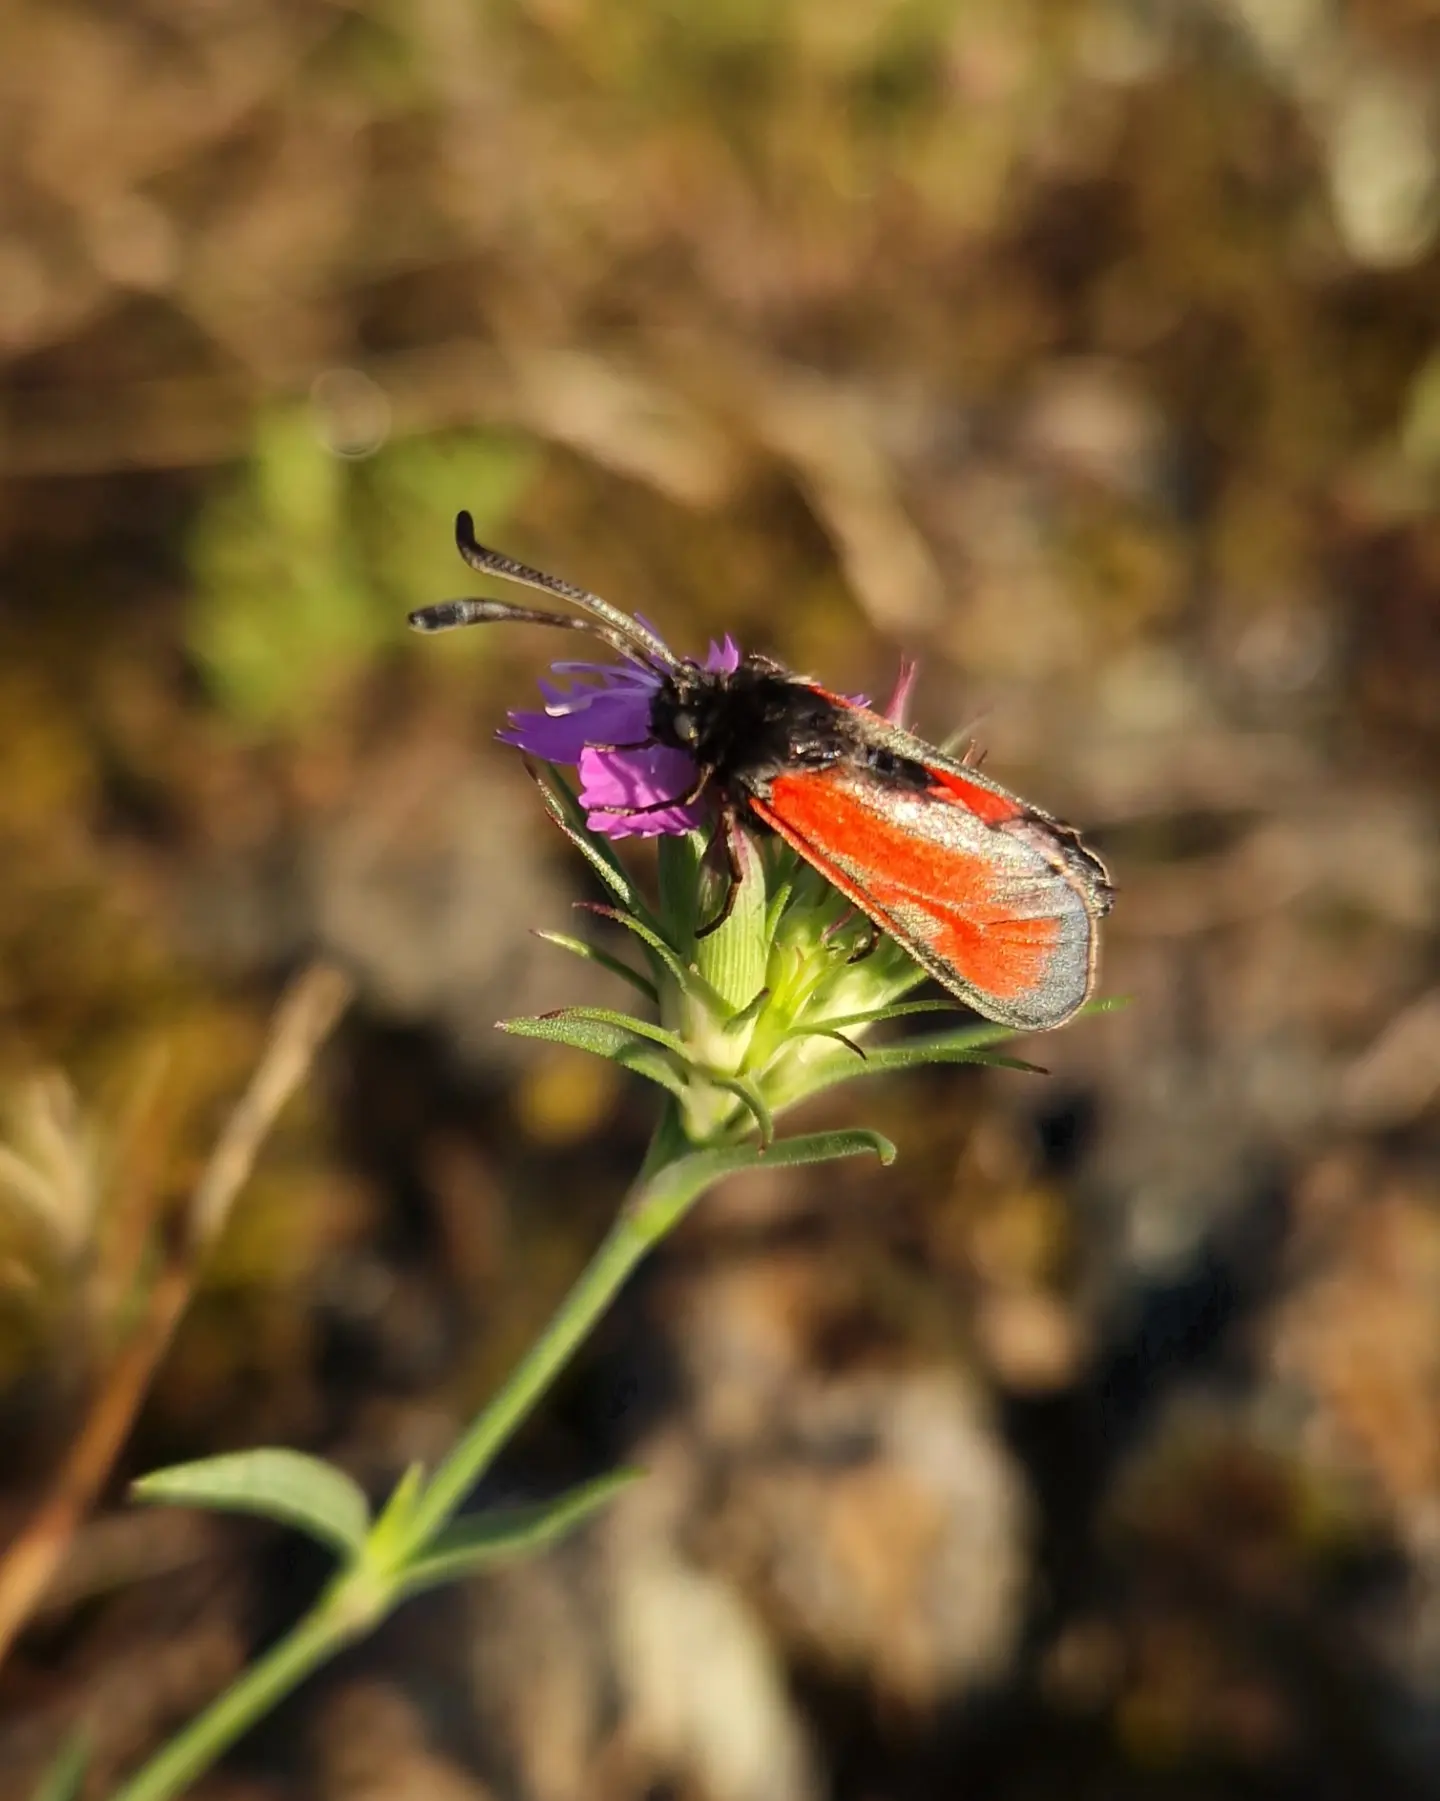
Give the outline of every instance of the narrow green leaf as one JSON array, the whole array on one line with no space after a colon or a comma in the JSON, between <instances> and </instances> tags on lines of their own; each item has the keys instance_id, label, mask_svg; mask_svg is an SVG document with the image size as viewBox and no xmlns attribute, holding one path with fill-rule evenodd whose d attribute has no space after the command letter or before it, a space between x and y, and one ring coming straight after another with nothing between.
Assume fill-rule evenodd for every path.
<instances>
[{"instance_id":1,"label":"narrow green leaf","mask_svg":"<svg viewBox=\"0 0 1440 1801\"><path fill-rule=\"evenodd\" d=\"M405 1595L478 1574L500 1562L537 1552L579 1526L645 1473L635 1468L620 1469L576 1488L555 1499L530 1506L498 1510L454 1519L412 1560L401 1575Z\"/></svg>"},{"instance_id":2,"label":"narrow green leaf","mask_svg":"<svg viewBox=\"0 0 1440 1801\"><path fill-rule=\"evenodd\" d=\"M560 1044L601 1056L655 1082L677 1097L685 1092L685 1078L672 1062L668 1052L645 1038L616 1024L564 1015L524 1017L499 1022L499 1028L512 1035Z\"/></svg>"},{"instance_id":3,"label":"narrow green leaf","mask_svg":"<svg viewBox=\"0 0 1440 1801\"><path fill-rule=\"evenodd\" d=\"M943 1061L964 1052L985 1051L996 1045L1011 1041L1021 1035L1015 1028L992 1022L980 1021L930 1035L905 1040L898 1044L884 1047L882 1054L940 1057Z\"/></svg>"},{"instance_id":4,"label":"narrow green leaf","mask_svg":"<svg viewBox=\"0 0 1440 1801\"><path fill-rule=\"evenodd\" d=\"M636 1035L625 1029L592 1021L572 1019L565 1015L555 1016L522 1016L497 1022L497 1028L511 1035L565 1045L616 1061L621 1051L637 1042Z\"/></svg>"},{"instance_id":5,"label":"narrow green leaf","mask_svg":"<svg viewBox=\"0 0 1440 1801\"><path fill-rule=\"evenodd\" d=\"M408 1465L383 1507L368 1535L365 1548L367 1561L385 1568L404 1542L415 1503L422 1489L425 1476L425 1466L417 1461Z\"/></svg>"},{"instance_id":6,"label":"narrow green leaf","mask_svg":"<svg viewBox=\"0 0 1440 1801\"><path fill-rule=\"evenodd\" d=\"M553 763L538 764L526 758L526 768L542 791L542 798L551 814L567 832L574 832L592 846L596 854L618 881L629 883L630 877L608 839L589 832L587 811L579 802L578 793L560 767Z\"/></svg>"},{"instance_id":7,"label":"narrow green leaf","mask_svg":"<svg viewBox=\"0 0 1440 1801\"><path fill-rule=\"evenodd\" d=\"M75 1801L83 1783L90 1756L89 1736L82 1727L67 1734L58 1751L43 1773L30 1801Z\"/></svg>"},{"instance_id":8,"label":"narrow green leaf","mask_svg":"<svg viewBox=\"0 0 1440 1801\"><path fill-rule=\"evenodd\" d=\"M597 873L605 886L629 909L639 904L638 890L610 859L598 853L594 840L571 827L557 810L550 809L551 815L565 835Z\"/></svg>"},{"instance_id":9,"label":"narrow green leaf","mask_svg":"<svg viewBox=\"0 0 1440 1801\"><path fill-rule=\"evenodd\" d=\"M1014 1069L1024 1073L1045 1074L1043 1068L1020 1059L1001 1056L987 1046L1015 1037L1013 1029L986 1025L934 1038L868 1049L865 1059L818 1065L809 1080L793 1094L787 1094L787 1104L857 1078L935 1065L960 1063Z\"/></svg>"},{"instance_id":10,"label":"narrow green leaf","mask_svg":"<svg viewBox=\"0 0 1440 1801\"><path fill-rule=\"evenodd\" d=\"M233 1511L262 1516L294 1527L329 1545L348 1558L361 1548L369 1527L369 1507L364 1493L350 1476L323 1460L285 1448L264 1448L192 1462L152 1472L130 1485L132 1497L142 1502Z\"/></svg>"},{"instance_id":11,"label":"narrow green leaf","mask_svg":"<svg viewBox=\"0 0 1440 1801\"><path fill-rule=\"evenodd\" d=\"M928 1001L891 1003L868 1010L846 1015L826 1016L811 1026L802 1021L790 1029L790 1035L797 1036L811 1031L842 1030L874 1023L881 1023L897 1018L930 1013L954 1013L960 1011L952 1001L932 1000Z\"/></svg>"},{"instance_id":12,"label":"narrow green leaf","mask_svg":"<svg viewBox=\"0 0 1440 1801\"><path fill-rule=\"evenodd\" d=\"M584 1006L575 1006L558 1010L551 1018L556 1021L591 1024L616 1028L660 1046L678 1058L685 1060L689 1053L682 1039L676 1034L658 1025L612 1009Z\"/></svg>"},{"instance_id":13,"label":"narrow green leaf","mask_svg":"<svg viewBox=\"0 0 1440 1801\"><path fill-rule=\"evenodd\" d=\"M814 1083L807 1083L799 1093L785 1097L788 1105L802 1094L807 1097L858 1076L897 1071L933 1064L962 1063L1013 1069L1023 1073L1046 1074L1044 1067L1022 1059L994 1054L991 1048L1021 1035L1015 1028L984 1021L943 1033L867 1050L865 1063L817 1068ZM1091 1001L1081 1009L1076 1018L1117 1010L1128 1004L1124 999ZM904 1012L919 1012L929 1009L931 1003L916 1003L881 1011L879 1016L892 1017ZM846 1024L845 1020L826 1020L826 1025ZM939 1002L935 1005L945 1010L949 1003Z\"/></svg>"},{"instance_id":14,"label":"narrow green leaf","mask_svg":"<svg viewBox=\"0 0 1440 1801\"><path fill-rule=\"evenodd\" d=\"M553 765L546 765L544 776L534 765L529 765L547 811L568 839L589 863L606 887L620 899L626 909L653 925L654 921L638 888L605 842L586 828L585 813L571 789Z\"/></svg>"},{"instance_id":15,"label":"narrow green leaf","mask_svg":"<svg viewBox=\"0 0 1440 1801\"><path fill-rule=\"evenodd\" d=\"M779 924L793 893L793 880L788 876L780 879L778 884L768 902L765 923L765 935L767 942L773 944L779 929Z\"/></svg>"},{"instance_id":16,"label":"narrow green leaf","mask_svg":"<svg viewBox=\"0 0 1440 1801\"><path fill-rule=\"evenodd\" d=\"M748 1004L731 1015L722 1025L722 1034L729 1038L737 1038L754 1024L771 1000L769 989L762 988L756 993Z\"/></svg>"},{"instance_id":17,"label":"narrow green leaf","mask_svg":"<svg viewBox=\"0 0 1440 1801\"><path fill-rule=\"evenodd\" d=\"M637 1041L616 1054L613 1060L625 1068L659 1085L677 1098L683 1097L687 1090L687 1081L667 1053L649 1044Z\"/></svg>"},{"instance_id":18,"label":"narrow green leaf","mask_svg":"<svg viewBox=\"0 0 1440 1801\"><path fill-rule=\"evenodd\" d=\"M824 1037L837 1042L850 1052L862 1063L868 1062L869 1056L866 1050L854 1039L832 1026L818 1025L812 1027L800 1026L793 1028L786 1034L786 1038Z\"/></svg>"},{"instance_id":19,"label":"narrow green leaf","mask_svg":"<svg viewBox=\"0 0 1440 1801\"><path fill-rule=\"evenodd\" d=\"M784 1137L765 1148L752 1141L733 1146L704 1149L687 1153L658 1171L635 1202L634 1217L650 1237L660 1238L699 1196L724 1177L757 1167L774 1168L823 1162L866 1153L874 1154L887 1166L895 1157L895 1146L878 1133L863 1128Z\"/></svg>"},{"instance_id":20,"label":"narrow green leaf","mask_svg":"<svg viewBox=\"0 0 1440 1801\"><path fill-rule=\"evenodd\" d=\"M708 998L711 992L698 973L685 964L675 950L659 932L643 921L619 909L594 903L578 903L596 916L608 919L632 932L652 951L684 992Z\"/></svg>"},{"instance_id":21,"label":"narrow green leaf","mask_svg":"<svg viewBox=\"0 0 1440 1801\"><path fill-rule=\"evenodd\" d=\"M757 1083L750 1078L706 1071L706 1079L715 1085L735 1095L751 1113L759 1127L761 1147L768 1148L774 1141L774 1123L773 1116Z\"/></svg>"},{"instance_id":22,"label":"narrow green leaf","mask_svg":"<svg viewBox=\"0 0 1440 1801\"><path fill-rule=\"evenodd\" d=\"M533 935L546 942L568 951L586 961L591 962L626 981L653 1003L658 1005L659 997L657 988L648 979L616 957L587 942L559 932L536 928Z\"/></svg>"},{"instance_id":23,"label":"narrow green leaf","mask_svg":"<svg viewBox=\"0 0 1440 1801\"><path fill-rule=\"evenodd\" d=\"M965 1052L984 1051L996 1045L1010 1041L1019 1036L1015 1028L991 1022L980 1021L931 1035L911 1039L877 1050L873 1055L878 1056L892 1053L910 1055L937 1056L946 1059Z\"/></svg>"}]
</instances>

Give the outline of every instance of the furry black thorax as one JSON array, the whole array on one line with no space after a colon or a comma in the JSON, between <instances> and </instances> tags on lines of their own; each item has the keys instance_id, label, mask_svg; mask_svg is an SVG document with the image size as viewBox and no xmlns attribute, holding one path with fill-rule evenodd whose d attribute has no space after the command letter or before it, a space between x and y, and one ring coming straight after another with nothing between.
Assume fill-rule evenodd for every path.
<instances>
[{"instance_id":1,"label":"furry black thorax","mask_svg":"<svg viewBox=\"0 0 1440 1801\"><path fill-rule=\"evenodd\" d=\"M859 737L847 709L762 657L745 657L735 672L711 671L692 663L668 674L655 693L650 709L650 728L656 742L684 752L724 790L741 793L763 792L769 780L784 769L825 767L855 753Z\"/></svg>"}]
</instances>

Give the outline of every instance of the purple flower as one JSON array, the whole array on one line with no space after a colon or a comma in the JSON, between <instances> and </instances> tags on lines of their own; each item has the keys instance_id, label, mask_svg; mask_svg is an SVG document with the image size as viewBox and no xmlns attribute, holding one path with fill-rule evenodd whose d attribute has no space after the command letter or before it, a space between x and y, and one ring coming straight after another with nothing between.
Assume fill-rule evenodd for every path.
<instances>
[{"instance_id":1,"label":"purple flower","mask_svg":"<svg viewBox=\"0 0 1440 1801\"><path fill-rule=\"evenodd\" d=\"M687 753L653 741L649 715L654 694L665 678L663 672L638 665L565 661L552 664L552 673L566 679L568 687L540 681L545 711L512 711L499 739L547 762L577 766L580 778L579 802L586 808L588 829L611 838L685 833L702 825L706 814L704 800L633 814L602 811L606 807L644 807L689 793L699 770ZM703 666L713 673L733 674L741 662L740 648L728 634L720 645L712 641ZM883 712L887 719L901 724L917 665L903 661L893 696ZM849 697L859 706L869 705L864 695Z\"/></svg>"},{"instance_id":2,"label":"purple flower","mask_svg":"<svg viewBox=\"0 0 1440 1801\"><path fill-rule=\"evenodd\" d=\"M577 765L581 783L579 797L590 830L613 838L683 833L697 828L706 816L703 802L629 815L596 810L608 806L643 807L688 793L698 773L694 762L686 753L657 743L651 738L650 710L653 697L664 678L661 672L636 665L559 662L551 668L570 685L539 684L546 703L544 712L513 711L500 738L547 762ZM712 642L704 667L715 673L733 673L742 659L738 646L728 634L720 646ZM621 750L597 748L606 745L636 746Z\"/></svg>"}]
</instances>

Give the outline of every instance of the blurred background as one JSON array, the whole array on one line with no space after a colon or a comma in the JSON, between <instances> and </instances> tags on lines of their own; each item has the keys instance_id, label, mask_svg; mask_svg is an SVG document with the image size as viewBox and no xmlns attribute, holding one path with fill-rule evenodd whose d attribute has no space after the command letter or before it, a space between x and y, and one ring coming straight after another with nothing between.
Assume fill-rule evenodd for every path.
<instances>
[{"instance_id":1,"label":"blurred background","mask_svg":"<svg viewBox=\"0 0 1440 1801\"><path fill-rule=\"evenodd\" d=\"M546 1492L631 1457L652 1474L597 1524L546 1559L412 1607L308 1686L196 1791L212 1800L895 1801L1440 1795L1440 154L1440 13L1431 0L717 0L693 6L584 0L9 0L0 30L0 1545L35 1516L142 1328L171 1225L252 1070L283 982L317 952L351 971L357 996L270 1137L80 1524L0 1673L0 1792L19 1795L74 1725L89 1732L97 1795L216 1693L313 1596L326 1565L294 1536L234 1519L125 1509L124 1482L155 1464L268 1441L319 1451L381 1493L410 1458L434 1458L526 1345L599 1235L643 1152L653 1092L580 1055L504 1039L496 1018L615 991L530 935L592 890L494 730L554 648L525 631L414 640L406 610L473 588L450 543L462 504L483 536L647 615L686 652L725 629L842 689L885 693L902 651L920 656L919 728L977 733L997 777L1085 828L1117 877L1103 988L1131 1004L1022 1049L1051 1074L941 1070L812 1110L809 1126L859 1115L900 1143L897 1166L749 1177L713 1196L637 1283L491 1481L490 1499Z\"/></svg>"}]
</instances>

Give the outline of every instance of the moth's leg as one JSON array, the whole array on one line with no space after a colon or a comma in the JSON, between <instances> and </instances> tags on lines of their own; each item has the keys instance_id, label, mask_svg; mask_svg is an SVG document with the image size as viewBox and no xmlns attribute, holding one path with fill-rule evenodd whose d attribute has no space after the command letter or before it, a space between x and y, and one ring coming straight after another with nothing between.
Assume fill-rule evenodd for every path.
<instances>
[{"instance_id":1,"label":"moth's leg","mask_svg":"<svg viewBox=\"0 0 1440 1801\"><path fill-rule=\"evenodd\" d=\"M744 874L739 847L739 822L734 804L728 800L722 804L717 830L722 839L726 855L727 885L724 900L716 917L697 929L695 935L697 940L711 934L727 921L733 911Z\"/></svg>"},{"instance_id":2,"label":"moth's leg","mask_svg":"<svg viewBox=\"0 0 1440 1801\"><path fill-rule=\"evenodd\" d=\"M858 964L872 955L878 946L881 934L875 923L866 918L866 937L850 954L846 960L847 964Z\"/></svg>"},{"instance_id":3,"label":"moth's leg","mask_svg":"<svg viewBox=\"0 0 1440 1801\"><path fill-rule=\"evenodd\" d=\"M859 963L874 953L881 935L878 927L862 913L861 909L852 905L825 931L824 936L827 943L844 931L857 919L863 920L866 926L866 936L846 958L847 964Z\"/></svg>"},{"instance_id":4,"label":"moth's leg","mask_svg":"<svg viewBox=\"0 0 1440 1801\"><path fill-rule=\"evenodd\" d=\"M691 805L701 797L715 772L707 766L699 771L695 782L687 793L639 806L612 804L587 807L588 812L624 817L633 817L660 812L671 808Z\"/></svg>"}]
</instances>

